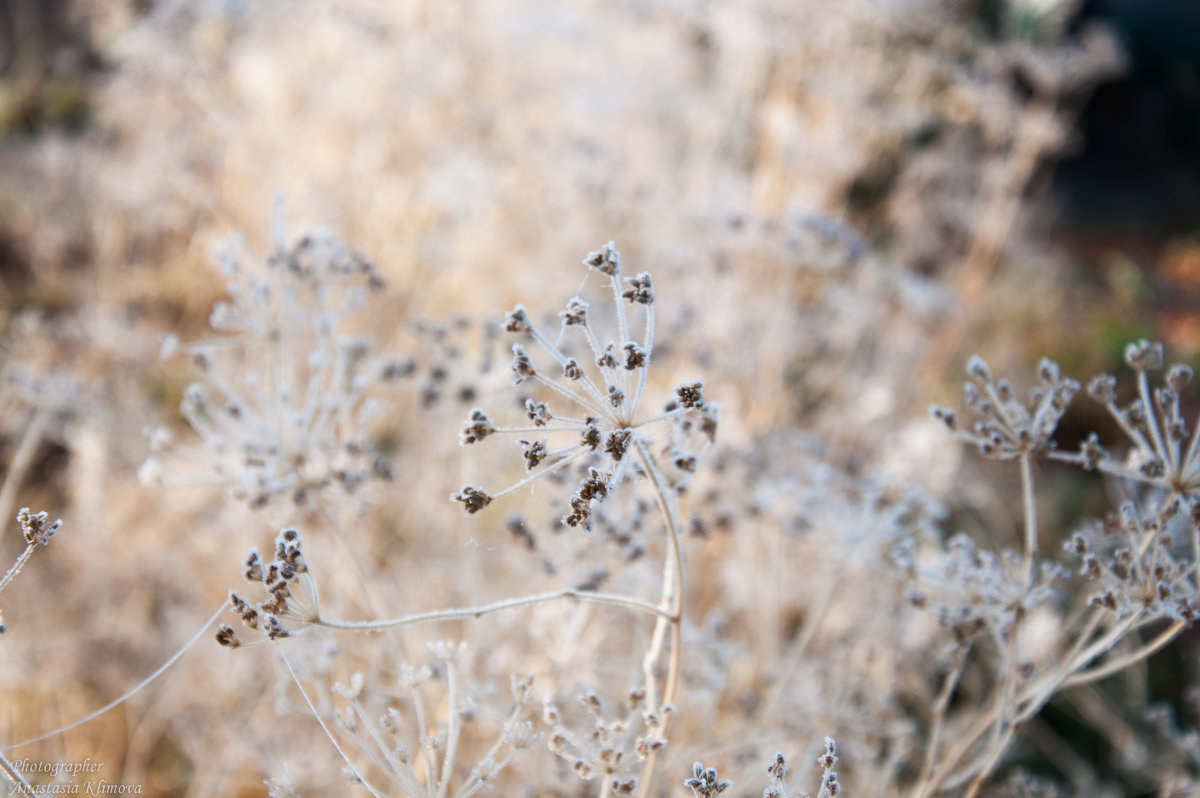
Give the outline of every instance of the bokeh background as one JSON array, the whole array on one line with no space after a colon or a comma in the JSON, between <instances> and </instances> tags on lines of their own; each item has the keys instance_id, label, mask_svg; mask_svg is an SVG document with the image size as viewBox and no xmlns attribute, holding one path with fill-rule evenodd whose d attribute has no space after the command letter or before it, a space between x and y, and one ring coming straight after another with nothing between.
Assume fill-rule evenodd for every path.
<instances>
[{"instance_id":1,"label":"bokeh background","mask_svg":"<svg viewBox=\"0 0 1200 798\"><path fill-rule=\"evenodd\" d=\"M78 718L135 684L187 640L236 583L245 549L267 543L294 510L246 507L215 487L162 488L138 482L150 428L161 424L188 438L177 407L193 374L186 362L159 360L165 334L198 341L225 286L211 252L232 231L265 250L276 196L286 196L291 231L325 227L373 261L388 285L352 324L416 367L372 435L396 465L399 483L374 495L361 546L398 606L456 603L484 571L500 586L521 583L519 566L490 561L476 539L514 546L498 520L469 526L441 499L475 472L456 444L461 419L489 388L475 374L492 323L516 302L553 311L578 287L582 255L614 239L632 270L653 269L659 289L664 360L681 376L701 375L723 407L721 442L758 465L724 487L745 497L813 466L916 485L951 508L948 524L1010 544L1014 475L979 464L924 417L929 401L952 401L967 355L979 351L1001 373L1024 374L1044 354L1077 378L1120 369L1124 343L1142 337L1164 341L1171 361L1200 364L1200 10L1186 1L957 0L505 2L321 0L5 0L0 8L0 464L11 472L23 439L33 447L2 504L47 509L65 528L2 596L8 632L0 642L0 740L23 739ZM339 762L285 696L290 681L264 650L228 653L206 639L158 682L93 723L10 756L105 763L104 775L156 795L256 795L287 761L314 794L339 794ZM724 712L738 714L815 599L793 584L804 562L783 561L764 595L749 564L699 596L700 616L729 599L728 620L750 612L762 627L735 655ZM1046 732L1088 762L1119 746L1114 704L1053 710ZM837 728L797 726L684 737L678 761L754 747L812 746ZM1051 536L1104 505L1103 486L1048 467L1041 484ZM1129 702L1164 698L1185 710L1196 641L1186 638L1154 660ZM1151 794L1148 777L1114 765L1099 778L1131 794ZM1059 435L1065 447L1106 422L1084 406ZM0 563L16 559L19 537L0 528ZM714 552L744 551L744 538L712 536Z\"/></svg>"}]
</instances>

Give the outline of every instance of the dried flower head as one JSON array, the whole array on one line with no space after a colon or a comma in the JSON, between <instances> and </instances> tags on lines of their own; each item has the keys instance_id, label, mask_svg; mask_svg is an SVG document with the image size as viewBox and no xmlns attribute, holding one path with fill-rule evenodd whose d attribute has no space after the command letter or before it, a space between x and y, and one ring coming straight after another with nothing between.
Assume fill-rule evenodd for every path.
<instances>
[{"instance_id":1,"label":"dried flower head","mask_svg":"<svg viewBox=\"0 0 1200 798\"><path fill-rule=\"evenodd\" d=\"M995 379L988 364L976 355L968 361L966 370L970 380L964 386L965 405L978 418L969 429L962 429L956 409L933 407L930 413L953 431L957 437L975 445L985 457L1004 460L1014 459L1025 453L1034 453L1055 448L1053 436L1058 423L1080 386L1073 380L1061 377L1056 363L1043 359L1038 368L1039 385L1031 391L1028 403L1020 401L1010 381Z\"/></svg>"},{"instance_id":2,"label":"dried flower head","mask_svg":"<svg viewBox=\"0 0 1200 798\"><path fill-rule=\"evenodd\" d=\"M1102 404L1133 446L1125 463L1116 462L1100 445L1098 435L1089 435L1078 454L1061 456L1057 458L1124 478L1185 498L1193 504L1200 501L1200 424L1190 432L1181 411L1181 394L1192 382L1192 368L1178 363L1168 369L1162 386L1152 390L1147 372L1163 367L1163 350L1161 344L1141 340L1126 347L1125 361L1136 372L1137 396L1127 404L1121 405L1118 399L1116 379L1109 375L1096 376L1088 386L1088 393Z\"/></svg>"},{"instance_id":3,"label":"dried flower head","mask_svg":"<svg viewBox=\"0 0 1200 798\"><path fill-rule=\"evenodd\" d=\"M32 556L35 549L48 545L50 540L56 536L62 525L61 518L50 524L48 515L44 510L33 514L27 506L18 511L16 519L20 527L25 544L25 548L14 563L0 579L0 591L4 590L12 581ZM2 611L0 613L0 634L5 633L7 628L4 623Z\"/></svg>"},{"instance_id":4,"label":"dried flower head","mask_svg":"<svg viewBox=\"0 0 1200 798\"><path fill-rule=\"evenodd\" d=\"M257 631L270 640L283 638L310 627L320 619L320 600L316 582L309 571L308 564L303 553L301 537L295 528L285 528L276 536L272 561L264 563L257 549L250 549L244 564L243 577L248 583L258 586L265 592L266 598L256 603L230 591L229 604L247 629ZM223 625L217 633L217 640L221 645L232 648L243 645L231 627Z\"/></svg>"},{"instance_id":5,"label":"dried flower head","mask_svg":"<svg viewBox=\"0 0 1200 798\"><path fill-rule=\"evenodd\" d=\"M523 400L530 427L496 427L482 410L473 410L463 430L463 442L475 442L498 433L527 433L536 431L546 437L517 439L529 476L496 494L469 485L450 497L472 514L529 482L585 457L587 468L563 518L565 524L591 531L594 506L604 501L636 467L669 485L681 485L695 469L696 454L681 443L693 431L713 439L719 408L704 401L702 381L683 383L664 412L644 416L641 411L653 359L655 326L653 280L648 272L623 280L620 255L612 242L587 256L584 263L605 277L612 294L611 336L604 334L589 303L575 296L561 313L561 334L554 340L544 333L524 306L518 305L508 315L507 330L536 345L555 368L539 366L524 341L512 344L514 383L533 383L545 396ZM650 430L661 425L671 427L661 452ZM630 308L640 308L640 323L635 324L628 314Z\"/></svg>"},{"instance_id":6,"label":"dried flower head","mask_svg":"<svg viewBox=\"0 0 1200 798\"><path fill-rule=\"evenodd\" d=\"M30 512L29 508L21 508L17 515L17 520L21 527L23 538L29 546L45 546L57 533L63 524L60 518L52 523L48 523L48 515L44 510L34 514Z\"/></svg>"},{"instance_id":7,"label":"dried flower head","mask_svg":"<svg viewBox=\"0 0 1200 798\"><path fill-rule=\"evenodd\" d=\"M714 768L706 768L699 762L694 762L692 770L692 777L684 781L684 785L690 788L696 798L712 798L732 787L732 781L720 781L718 771Z\"/></svg>"}]
</instances>

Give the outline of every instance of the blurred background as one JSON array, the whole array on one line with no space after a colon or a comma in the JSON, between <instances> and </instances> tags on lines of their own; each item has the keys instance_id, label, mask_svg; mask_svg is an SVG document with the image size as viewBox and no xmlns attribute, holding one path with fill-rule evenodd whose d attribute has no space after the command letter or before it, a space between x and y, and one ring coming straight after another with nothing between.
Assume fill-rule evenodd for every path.
<instances>
[{"instance_id":1,"label":"blurred background","mask_svg":"<svg viewBox=\"0 0 1200 798\"><path fill-rule=\"evenodd\" d=\"M65 519L64 531L2 596L9 631L0 642L0 740L23 739L81 716L136 683L186 640L222 600L249 545L266 546L289 512L230 503L217 488L146 488L135 477L155 424L188 434L177 407L192 374L187 364L158 359L166 333L191 341L210 336L209 313L226 288L211 253L233 231L265 252L274 197L287 196L290 231L325 227L373 262L389 286L354 324L414 364L429 353L428 321L442 347L456 317L481 322L463 334L464 352L488 340L487 326L516 302L552 311L577 289L585 253L614 239L632 272L652 268L659 289L664 357L723 404L722 444L750 451L793 436L835 469L916 484L950 506L953 527L1012 517L1012 476L965 457L923 413L929 401L952 402L968 355L979 351L999 373L1025 374L1045 354L1077 378L1120 370L1124 344L1141 337L1164 341L1171 362L1200 363L1200 5L1184 0L709 0L367 2L358 0L0 0L0 355L6 378L0 401L0 464L11 464L35 417L42 425L12 501ZM92 724L11 756L105 761L107 779L142 784L149 795L257 795L289 753L287 735L270 728L271 658L232 657L207 639L161 682ZM456 430L482 389L469 374L436 377L417 368L412 387L375 431L376 444L438 500L464 481ZM383 572L405 558L441 556L481 534L447 507L418 508L385 491L370 521L371 555ZM1047 518L1062 529L1103 502L1103 490L1047 467ZM1167 651L1148 690L1180 702L1194 675L1180 649ZM1081 399L1079 416L1061 432L1064 448L1107 422ZM0 526L0 563L16 559L19 537ZM448 540L414 532L424 525L456 529ZM1086 758L1110 743L1083 735ZM773 468L800 469L786 453Z\"/></svg>"}]
</instances>

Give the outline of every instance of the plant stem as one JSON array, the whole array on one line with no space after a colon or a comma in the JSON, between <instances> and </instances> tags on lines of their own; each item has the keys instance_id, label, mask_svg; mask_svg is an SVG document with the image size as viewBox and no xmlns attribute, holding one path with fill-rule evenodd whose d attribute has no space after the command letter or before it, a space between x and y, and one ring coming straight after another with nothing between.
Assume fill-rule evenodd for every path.
<instances>
[{"instance_id":1,"label":"plant stem","mask_svg":"<svg viewBox=\"0 0 1200 798\"><path fill-rule=\"evenodd\" d=\"M33 543L29 543L22 553L0 581L0 592L4 589L20 571L23 566L30 558L37 545Z\"/></svg>"},{"instance_id":2,"label":"plant stem","mask_svg":"<svg viewBox=\"0 0 1200 798\"><path fill-rule=\"evenodd\" d=\"M176 651L167 661L151 674L136 685L114 700L77 721L49 732L16 743L0 746L0 751L7 750L39 742L54 737L91 721L127 700L156 679L178 661L205 633L227 608L229 601L225 601L188 642Z\"/></svg>"},{"instance_id":3,"label":"plant stem","mask_svg":"<svg viewBox=\"0 0 1200 798\"><path fill-rule=\"evenodd\" d=\"M573 589L556 591L513 598L473 607L436 610L408 615L397 618L371 621L343 621L320 619L313 621L314 625L341 630L366 632L379 631L423 623L474 619L496 612L561 599L571 599L636 609L669 620L673 618L671 613L646 601L632 597L614 594L595 593Z\"/></svg>"},{"instance_id":4,"label":"plant stem","mask_svg":"<svg viewBox=\"0 0 1200 798\"><path fill-rule=\"evenodd\" d=\"M636 438L635 444L641 461L653 485L668 537L668 553L664 560L663 585L660 607L664 612L657 618L650 648L643 659L650 709L660 716L654 732L659 738L664 736L668 721L666 709L674 698L681 661L680 651L684 585L683 578L682 547L679 536L676 511L668 495L668 487L642 439ZM660 656L663 637L668 625L671 630L671 650L660 703L653 700L654 682L653 666ZM639 798L647 798L651 793L659 750L652 750L647 757L639 791Z\"/></svg>"},{"instance_id":5,"label":"plant stem","mask_svg":"<svg viewBox=\"0 0 1200 798\"><path fill-rule=\"evenodd\" d=\"M1023 452L1020 458L1020 471L1024 512L1024 539L1025 545L1024 568L1024 592L1028 593L1033 587L1035 565L1039 549L1037 512L1032 465L1032 455L1028 452Z\"/></svg>"},{"instance_id":6,"label":"plant stem","mask_svg":"<svg viewBox=\"0 0 1200 798\"><path fill-rule=\"evenodd\" d=\"M24 778L4 756L0 753L0 769L14 785L14 792L24 795L31 796L37 795L32 788Z\"/></svg>"},{"instance_id":7,"label":"plant stem","mask_svg":"<svg viewBox=\"0 0 1200 798\"><path fill-rule=\"evenodd\" d=\"M933 716L931 723L925 760L918 784L923 784L927 783L932 773L940 740L941 732L950 699L964 670L966 660L970 646L964 645L957 663L951 671L947 673L942 687L935 702Z\"/></svg>"},{"instance_id":8,"label":"plant stem","mask_svg":"<svg viewBox=\"0 0 1200 798\"><path fill-rule=\"evenodd\" d=\"M461 726L461 721L457 704L457 675L455 663L452 657L445 660L447 672L449 729L447 735L447 742L443 758L441 778L438 793L438 798L446 798L451 780L453 775L456 752Z\"/></svg>"},{"instance_id":9,"label":"plant stem","mask_svg":"<svg viewBox=\"0 0 1200 798\"><path fill-rule=\"evenodd\" d=\"M376 798L383 798L380 792L369 784L337 741L334 735L320 715L304 688L282 648L276 645L280 657L293 680L312 715L356 779Z\"/></svg>"},{"instance_id":10,"label":"plant stem","mask_svg":"<svg viewBox=\"0 0 1200 798\"><path fill-rule=\"evenodd\" d=\"M1151 642L1131 653L1106 664L1090 670L1078 672L1064 680L1061 689L1087 684L1106 677L1148 657L1174 640L1186 627L1188 622L1176 621Z\"/></svg>"}]
</instances>

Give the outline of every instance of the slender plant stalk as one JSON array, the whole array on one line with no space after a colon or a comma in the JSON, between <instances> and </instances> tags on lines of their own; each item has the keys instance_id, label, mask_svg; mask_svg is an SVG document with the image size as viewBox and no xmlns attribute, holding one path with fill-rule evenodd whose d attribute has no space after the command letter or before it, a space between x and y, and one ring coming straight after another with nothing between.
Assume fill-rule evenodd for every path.
<instances>
[{"instance_id":1,"label":"slender plant stalk","mask_svg":"<svg viewBox=\"0 0 1200 798\"><path fill-rule=\"evenodd\" d=\"M572 589L522 596L473 607L438 610L412 614L396 618L370 621L342 621L320 618L313 620L313 625L342 630L365 632L379 631L424 623L475 619L499 611L537 604L560 599L569 599L636 609L669 620L673 617L670 612L640 599L616 594L594 593Z\"/></svg>"},{"instance_id":2,"label":"slender plant stalk","mask_svg":"<svg viewBox=\"0 0 1200 798\"><path fill-rule=\"evenodd\" d=\"M652 638L652 644L643 661L647 671L647 687L649 695L654 683L653 664L661 655L663 633L669 626L671 631L671 651L660 704L651 703L651 707L659 713L656 735L664 736L669 718L668 713L662 710L674 700L680 666L681 626L684 590L682 552L675 509L669 498L664 480L642 440L637 439L635 443L640 459L653 485L668 537L668 552L664 562L663 585L660 607L666 613L659 615ZM658 757L658 750L651 750L646 760L638 797L645 798L650 795Z\"/></svg>"},{"instance_id":3,"label":"slender plant stalk","mask_svg":"<svg viewBox=\"0 0 1200 798\"><path fill-rule=\"evenodd\" d=\"M26 563L31 557L33 552L36 547L36 543L32 543L27 545L23 552L0 580L0 591L2 591L15 577Z\"/></svg>"},{"instance_id":4,"label":"slender plant stalk","mask_svg":"<svg viewBox=\"0 0 1200 798\"><path fill-rule=\"evenodd\" d=\"M963 798L974 798L982 788L1007 749L1017 729L1014 717L1017 707L1016 699L1019 679L1018 632L1023 615L1015 612L1008 633L1008 642L1005 648L1005 670L992 716L991 739L987 747L986 759L965 793ZM1022 572L1022 600L1033 589L1039 545L1037 512L1033 473L1032 454L1024 450L1019 459L1021 484L1022 488L1024 553Z\"/></svg>"},{"instance_id":5,"label":"slender plant stalk","mask_svg":"<svg viewBox=\"0 0 1200 798\"><path fill-rule=\"evenodd\" d=\"M350 758L338 743L335 737L322 718L309 697L281 646L276 645L280 657L292 678L309 709L311 714L315 718L325 734L355 777L375 798L383 798L382 794L368 783L365 778L355 766Z\"/></svg>"},{"instance_id":6,"label":"slender plant stalk","mask_svg":"<svg viewBox=\"0 0 1200 798\"><path fill-rule=\"evenodd\" d=\"M784 653L777 678L755 712L755 719L761 722L766 719L773 710L779 706L779 701L805 654L833 597L837 584L837 578L825 578L817 599L805 613L803 626L795 636Z\"/></svg>"},{"instance_id":7,"label":"slender plant stalk","mask_svg":"<svg viewBox=\"0 0 1200 798\"><path fill-rule=\"evenodd\" d=\"M1037 508L1033 474L1032 455L1027 451L1019 458L1024 514L1024 594L1032 589L1035 576L1035 565L1039 550Z\"/></svg>"},{"instance_id":8,"label":"slender plant stalk","mask_svg":"<svg viewBox=\"0 0 1200 798\"><path fill-rule=\"evenodd\" d=\"M968 645L964 645L955 667L947 673L934 705L929 736L926 745L926 754L921 775L917 784L927 784L933 771L937 752L941 742L940 737L950 699L964 670L967 657L970 649Z\"/></svg>"},{"instance_id":9,"label":"slender plant stalk","mask_svg":"<svg viewBox=\"0 0 1200 798\"><path fill-rule=\"evenodd\" d=\"M35 796L36 794L33 789L24 778L0 752L0 769L13 784L14 788L13 792L29 796Z\"/></svg>"},{"instance_id":10,"label":"slender plant stalk","mask_svg":"<svg viewBox=\"0 0 1200 798\"><path fill-rule=\"evenodd\" d=\"M461 726L461 721L457 705L457 673L455 663L451 657L446 659L448 695L447 699L448 705L449 726L445 751L443 756L441 777L438 792L438 798L446 798L453 772Z\"/></svg>"},{"instance_id":11,"label":"slender plant stalk","mask_svg":"<svg viewBox=\"0 0 1200 798\"><path fill-rule=\"evenodd\" d=\"M419 740L425 765L425 774L426 790L428 794L432 794L435 788L434 782L437 772L437 754L432 741L429 737L423 698L417 686L413 685L410 689L413 697L413 703L417 721L417 726L420 735Z\"/></svg>"},{"instance_id":12,"label":"slender plant stalk","mask_svg":"<svg viewBox=\"0 0 1200 798\"><path fill-rule=\"evenodd\" d=\"M222 603L217 610L192 637L155 671L132 688L107 704L75 722L38 736L0 747L0 751L7 750L31 744L55 737L91 721L127 700L152 682L169 669L202 637L228 607L228 601Z\"/></svg>"},{"instance_id":13,"label":"slender plant stalk","mask_svg":"<svg viewBox=\"0 0 1200 798\"><path fill-rule=\"evenodd\" d=\"M1004 672L992 707L983 718L984 722L976 724L951 756L935 771L936 750L946 707L941 703L948 700L954 682L948 677L935 709L934 727L931 731L930 745L918 785L917 796L925 796L944 786L951 769L967 755L986 732L991 737L985 748L984 760L977 770L972 767L959 777L975 775L963 798L975 798L998 763L1017 729L1018 701L1018 667L1017 634L1021 618L1015 613L1007 640ZM1024 555L1022 563L1022 599L1033 589L1038 548L1038 526L1031 452L1025 451L1019 458L1022 491ZM965 652L957 670L959 675L965 662Z\"/></svg>"},{"instance_id":14,"label":"slender plant stalk","mask_svg":"<svg viewBox=\"0 0 1200 798\"><path fill-rule=\"evenodd\" d=\"M1185 621L1177 621L1161 633L1154 640L1131 653L1091 670L1077 672L1063 681L1062 688L1073 687L1088 684L1118 672L1150 656L1173 641L1189 624Z\"/></svg>"}]
</instances>

